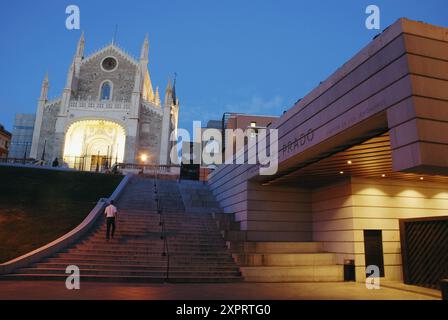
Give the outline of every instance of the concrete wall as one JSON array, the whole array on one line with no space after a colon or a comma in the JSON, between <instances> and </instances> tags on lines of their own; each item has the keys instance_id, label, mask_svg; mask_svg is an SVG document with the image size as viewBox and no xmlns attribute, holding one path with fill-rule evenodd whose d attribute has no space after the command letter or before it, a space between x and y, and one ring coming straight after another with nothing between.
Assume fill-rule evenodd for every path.
<instances>
[{"instance_id":1,"label":"concrete wall","mask_svg":"<svg viewBox=\"0 0 448 320\"><path fill-rule=\"evenodd\" d=\"M337 253L338 263L342 263L344 259L355 259L357 280L362 282L365 278L365 263L363 230L369 229L382 230L385 271L385 280L402 280L402 264L400 246L399 219L420 217L443 216L448 215L448 188L445 184L421 181L378 179L353 178L337 185L324 187L313 191L312 198L314 241L323 241L324 251Z\"/></svg>"},{"instance_id":2,"label":"concrete wall","mask_svg":"<svg viewBox=\"0 0 448 320\"><path fill-rule=\"evenodd\" d=\"M404 102L398 104L388 111L388 121L391 132L391 142L393 150L393 160L394 170L403 170L422 173L429 173L448 174L448 122L448 30L425 24L420 25L407 23L403 25L403 37L407 55L407 62L409 70L413 95Z\"/></svg>"},{"instance_id":3,"label":"concrete wall","mask_svg":"<svg viewBox=\"0 0 448 320\"><path fill-rule=\"evenodd\" d=\"M227 166L222 175L212 177L208 182L212 191L225 213L234 213L236 221L240 223L240 229L246 233L246 240L251 241L312 241L311 199L309 190L290 187L281 187L263 186L254 182L248 182L241 173L245 169L245 165L239 165L237 169L232 171L233 166Z\"/></svg>"},{"instance_id":4,"label":"concrete wall","mask_svg":"<svg viewBox=\"0 0 448 320\"><path fill-rule=\"evenodd\" d=\"M349 179L334 185L327 186L314 190L311 195L312 201L313 231L313 241L322 242L324 251L337 253L337 264L343 264L344 259L354 259L354 240L352 195L350 180Z\"/></svg>"}]
</instances>

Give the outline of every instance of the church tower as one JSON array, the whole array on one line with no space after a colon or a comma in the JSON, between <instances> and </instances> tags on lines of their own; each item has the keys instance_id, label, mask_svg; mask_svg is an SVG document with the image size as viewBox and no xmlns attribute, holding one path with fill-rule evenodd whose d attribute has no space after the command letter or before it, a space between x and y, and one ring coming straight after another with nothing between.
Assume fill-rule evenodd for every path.
<instances>
[{"instance_id":1,"label":"church tower","mask_svg":"<svg viewBox=\"0 0 448 320\"><path fill-rule=\"evenodd\" d=\"M171 159L169 159L170 153L172 148L174 144L171 140L171 136L173 133L177 138L178 112L179 114L179 102L176 95L176 76L172 87L171 82L169 79L165 92L164 109L162 124L162 140L170 142L161 147L160 154L160 163L165 165L171 163Z\"/></svg>"}]
</instances>

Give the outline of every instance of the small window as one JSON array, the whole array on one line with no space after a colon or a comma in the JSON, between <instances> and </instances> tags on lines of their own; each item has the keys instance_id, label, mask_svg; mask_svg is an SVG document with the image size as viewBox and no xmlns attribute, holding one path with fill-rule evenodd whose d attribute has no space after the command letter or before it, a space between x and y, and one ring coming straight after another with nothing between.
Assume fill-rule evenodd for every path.
<instances>
[{"instance_id":1,"label":"small window","mask_svg":"<svg viewBox=\"0 0 448 320\"><path fill-rule=\"evenodd\" d=\"M100 98L102 100L111 100L111 92L112 90L111 85L109 82L105 82L102 84Z\"/></svg>"}]
</instances>

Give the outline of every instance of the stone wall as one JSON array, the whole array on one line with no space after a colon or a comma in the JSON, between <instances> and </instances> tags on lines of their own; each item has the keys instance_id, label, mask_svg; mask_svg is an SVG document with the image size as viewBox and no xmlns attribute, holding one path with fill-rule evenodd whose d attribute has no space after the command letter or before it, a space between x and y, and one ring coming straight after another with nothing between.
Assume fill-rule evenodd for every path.
<instances>
[{"instance_id":1,"label":"stone wall","mask_svg":"<svg viewBox=\"0 0 448 320\"><path fill-rule=\"evenodd\" d=\"M142 105L140 113L138 153L146 153L149 157L148 162L153 163L159 163L160 146L161 140L162 120L162 116L154 112L143 106Z\"/></svg>"},{"instance_id":2,"label":"stone wall","mask_svg":"<svg viewBox=\"0 0 448 320\"><path fill-rule=\"evenodd\" d=\"M81 65L80 72L80 76L76 95L72 98L83 100L98 100L99 98L100 87L103 81L110 80L113 84L112 100L117 101L125 101L130 102L133 88L136 71L136 66L125 58L118 54L117 50L109 49L99 54L90 58ZM115 70L110 72L104 71L101 67L101 63L104 58L110 56L116 57L118 65Z\"/></svg>"},{"instance_id":3,"label":"stone wall","mask_svg":"<svg viewBox=\"0 0 448 320\"><path fill-rule=\"evenodd\" d=\"M56 126L57 116L60 110L60 103L58 103L46 106L44 110L37 151L37 159L41 159L44 146L45 144L45 160L50 162L53 161L55 157L62 158L62 147L60 139L56 139Z\"/></svg>"},{"instance_id":4,"label":"stone wall","mask_svg":"<svg viewBox=\"0 0 448 320\"><path fill-rule=\"evenodd\" d=\"M351 178L343 182L313 190L312 196L313 226L313 240L322 242L325 251L337 254L339 264L342 264L344 259L355 259L357 281L365 281L364 230L382 230L385 273L385 280L402 281L402 264L399 225L399 219L406 218L441 216L448 216L448 188L445 184L431 182L384 179Z\"/></svg>"},{"instance_id":5,"label":"stone wall","mask_svg":"<svg viewBox=\"0 0 448 320\"><path fill-rule=\"evenodd\" d=\"M220 167L222 172L210 174L208 183L217 200L225 213L233 213L240 226L240 230L245 232L246 241L312 241L311 192L305 189L293 187L283 187L263 186L258 183L247 181L244 170L248 165L228 165Z\"/></svg>"}]
</instances>

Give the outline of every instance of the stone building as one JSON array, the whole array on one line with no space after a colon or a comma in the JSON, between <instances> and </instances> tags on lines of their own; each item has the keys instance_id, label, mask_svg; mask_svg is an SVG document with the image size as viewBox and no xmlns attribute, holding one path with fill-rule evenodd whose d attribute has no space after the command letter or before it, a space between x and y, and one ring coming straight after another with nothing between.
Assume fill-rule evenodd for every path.
<instances>
[{"instance_id":1,"label":"stone building","mask_svg":"<svg viewBox=\"0 0 448 320\"><path fill-rule=\"evenodd\" d=\"M6 158L8 155L8 151L11 139L11 133L6 130L3 125L0 124L0 158Z\"/></svg>"},{"instance_id":2,"label":"stone building","mask_svg":"<svg viewBox=\"0 0 448 320\"><path fill-rule=\"evenodd\" d=\"M43 82L37 109L30 156L36 159L43 159L48 162L56 158L62 159L70 167L89 169L99 163L104 164L108 158L109 164L120 163L138 163L167 164L170 147L169 139L171 132L177 130L179 102L176 96L175 85L168 81L163 102L159 96L158 88L153 89L148 68L149 41L146 35L141 50L140 59L136 60L120 48L114 42L88 56L84 56L85 39L83 33L79 40L75 55L68 71L66 83L60 97L48 100L49 79L47 74Z\"/></svg>"}]
</instances>

